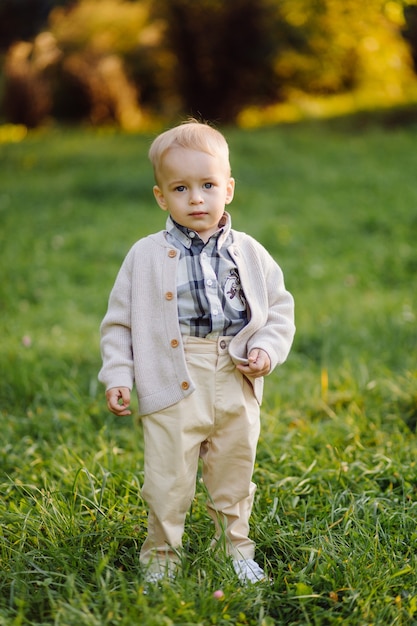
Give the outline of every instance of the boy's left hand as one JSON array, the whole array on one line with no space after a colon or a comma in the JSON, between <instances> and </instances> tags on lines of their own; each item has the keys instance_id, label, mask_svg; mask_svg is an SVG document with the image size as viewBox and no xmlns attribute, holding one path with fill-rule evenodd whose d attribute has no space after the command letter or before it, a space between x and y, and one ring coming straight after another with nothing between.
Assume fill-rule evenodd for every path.
<instances>
[{"instance_id":1,"label":"boy's left hand","mask_svg":"<svg viewBox=\"0 0 417 626\"><path fill-rule=\"evenodd\" d=\"M237 368L244 374L251 377L255 378L263 376L268 374L270 370L271 364L270 359L267 353L263 349L255 348L251 350L248 356L248 365L241 364L237 364Z\"/></svg>"}]
</instances>

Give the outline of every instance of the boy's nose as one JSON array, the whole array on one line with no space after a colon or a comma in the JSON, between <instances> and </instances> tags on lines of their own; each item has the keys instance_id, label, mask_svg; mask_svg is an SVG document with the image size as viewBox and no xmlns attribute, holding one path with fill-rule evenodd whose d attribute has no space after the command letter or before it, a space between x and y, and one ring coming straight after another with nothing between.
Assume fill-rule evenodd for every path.
<instances>
[{"instance_id":1,"label":"boy's nose","mask_svg":"<svg viewBox=\"0 0 417 626\"><path fill-rule=\"evenodd\" d=\"M201 194L199 191L192 191L189 199L190 204L201 204L203 201Z\"/></svg>"}]
</instances>

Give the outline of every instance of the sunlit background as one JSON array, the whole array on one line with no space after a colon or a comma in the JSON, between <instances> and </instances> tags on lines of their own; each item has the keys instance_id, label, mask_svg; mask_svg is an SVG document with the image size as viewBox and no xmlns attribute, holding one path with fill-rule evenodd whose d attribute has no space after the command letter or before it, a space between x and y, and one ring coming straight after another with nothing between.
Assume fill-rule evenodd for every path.
<instances>
[{"instance_id":1,"label":"sunlit background","mask_svg":"<svg viewBox=\"0 0 417 626\"><path fill-rule=\"evenodd\" d=\"M220 123L251 127L267 123L290 122L310 117L326 117L358 111L403 107L403 116L417 115L417 2L411 0L213 0L0 0L0 120L4 132L20 136L26 129L57 123L112 125L131 131L140 131L190 115Z\"/></svg>"}]
</instances>

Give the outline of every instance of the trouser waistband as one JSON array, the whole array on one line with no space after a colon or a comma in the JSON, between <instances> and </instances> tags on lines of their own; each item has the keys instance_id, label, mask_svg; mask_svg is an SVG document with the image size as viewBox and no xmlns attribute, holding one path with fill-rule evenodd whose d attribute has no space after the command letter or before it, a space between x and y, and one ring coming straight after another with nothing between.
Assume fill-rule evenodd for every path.
<instances>
[{"instance_id":1,"label":"trouser waistband","mask_svg":"<svg viewBox=\"0 0 417 626\"><path fill-rule=\"evenodd\" d=\"M202 338L191 336L183 336L184 347L186 351L190 351L204 353L224 354L228 353L228 348L232 338L231 336L222 336L212 339Z\"/></svg>"}]
</instances>

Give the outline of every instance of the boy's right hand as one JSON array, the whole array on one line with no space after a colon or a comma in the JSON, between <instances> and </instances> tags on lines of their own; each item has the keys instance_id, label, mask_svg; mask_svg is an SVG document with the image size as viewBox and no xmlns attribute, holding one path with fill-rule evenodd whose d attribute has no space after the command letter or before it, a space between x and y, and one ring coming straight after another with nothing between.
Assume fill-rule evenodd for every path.
<instances>
[{"instance_id":1,"label":"boy's right hand","mask_svg":"<svg viewBox=\"0 0 417 626\"><path fill-rule=\"evenodd\" d=\"M130 389L126 387L116 387L110 389L106 391L106 395L107 403L109 410L116 415L119 416L131 415L131 411L129 410L130 402Z\"/></svg>"}]
</instances>

